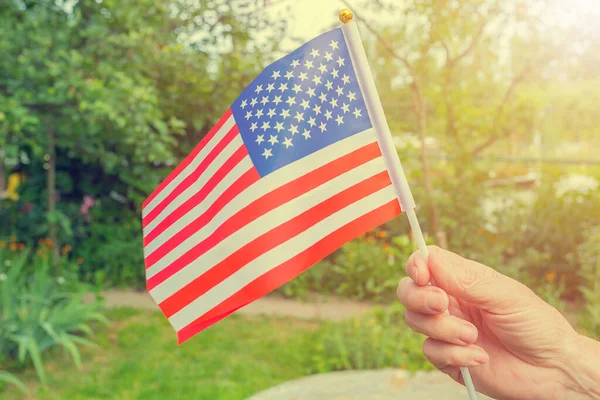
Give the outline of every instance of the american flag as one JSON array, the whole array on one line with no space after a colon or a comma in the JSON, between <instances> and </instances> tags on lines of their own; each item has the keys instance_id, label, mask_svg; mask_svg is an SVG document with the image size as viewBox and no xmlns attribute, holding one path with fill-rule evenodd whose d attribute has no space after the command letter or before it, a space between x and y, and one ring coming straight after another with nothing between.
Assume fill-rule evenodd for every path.
<instances>
[{"instance_id":1,"label":"american flag","mask_svg":"<svg viewBox=\"0 0 600 400\"><path fill-rule=\"evenodd\" d=\"M378 144L342 30L334 29L312 40L265 68L241 94L214 127L180 165L160 185L143 204L143 231L147 289L177 333L179 343L186 341L197 333L297 276L347 242L398 215L401 209Z\"/></svg>"}]
</instances>

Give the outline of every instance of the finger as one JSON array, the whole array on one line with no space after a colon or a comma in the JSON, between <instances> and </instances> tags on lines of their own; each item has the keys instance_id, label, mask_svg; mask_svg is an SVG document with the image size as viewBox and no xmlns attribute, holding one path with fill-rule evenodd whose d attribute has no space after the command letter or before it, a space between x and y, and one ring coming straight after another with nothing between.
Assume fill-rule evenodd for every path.
<instances>
[{"instance_id":1,"label":"finger","mask_svg":"<svg viewBox=\"0 0 600 400\"><path fill-rule=\"evenodd\" d=\"M399 300L409 310L420 313L433 314L439 314L445 312L448 306L448 298L445 292L439 288L431 286L418 286L411 278L407 277L401 280L398 286L397 293Z\"/></svg>"},{"instance_id":2,"label":"finger","mask_svg":"<svg viewBox=\"0 0 600 400\"><path fill-rule=\"evenodd\" d=\"M424 286L428 284L430 280L430 273L427 264L426 260L420 251L417 251L410 256L407 262L406 267L406 271L408 275L416 284L420 286Z\"/></svg>"},{"instance_id":3,"label":"finger","mask_svg":"<svg viewBox=\"0 0 600 400\"><path fill-rule=\"evenodd\" d=\"M525 299L531 299L532 291L522 284L482 264L464 258L435 246L429 246L428 268L430 272L432 280L449 295L455 296L459 299L472 303L484 308L508 307ZM424 258L419 254L415 254L415 258ZM419 263L415 259L415 264Z\"/></svg>"},{"instance_id":4,"label":"finger","mask_svg":"<svg viewBox=\"0 0 600 400\"><path fill-rule=\"evenodd\" d=\"M461 319L457 317L446 314L434 315L429 315L410 311L405 312L405 320L411 329L434 339L462 346L475 343L478 337L478 330L474 325L467 321Z\"/></svg>"},{"instance_id":5,"label":"finger","mask_svg":"<svg viewBox=\"0 0 600 400\"><path fill-rule=\"evenodd\" d=\"M473 344L466 346L460 346L433 339L428 339L424 342L423 351L428 360L437 368L441 370L450 367L472 367L484 364L489 361L489 355L480 347Z\"/></svg>"}]
</instances>

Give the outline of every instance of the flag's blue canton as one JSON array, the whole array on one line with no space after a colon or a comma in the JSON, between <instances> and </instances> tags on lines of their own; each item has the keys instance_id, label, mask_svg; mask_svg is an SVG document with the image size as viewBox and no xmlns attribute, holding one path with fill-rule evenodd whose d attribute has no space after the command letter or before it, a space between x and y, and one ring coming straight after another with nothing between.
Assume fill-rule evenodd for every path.
<instances>
[{"instance_id":1,"label":"flag's blue canton","mask_svg":"<svg viewBox=\"0 0 600 400\"><path fill-rule=\"evenodd\" d=\"M232 111L252 161L261 177L335 142L370 128L371 124L357 80L341 29L334 29L312 40L281 59L268 66L241 94L232 105Z\"/></svg>"}]
</instances>

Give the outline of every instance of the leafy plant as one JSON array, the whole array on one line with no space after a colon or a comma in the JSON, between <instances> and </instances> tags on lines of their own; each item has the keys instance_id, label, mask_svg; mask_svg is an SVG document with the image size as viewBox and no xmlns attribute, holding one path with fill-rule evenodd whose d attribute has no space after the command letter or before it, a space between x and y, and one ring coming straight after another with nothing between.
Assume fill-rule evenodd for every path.
<instances>
[{"instance_id":1,"label":"leafy plant","mask_svg":"<svg viewBox=\"0 0 600 400\"><path fill-rule=\"evenodd\" d=\"M17 378L12 374L8 372L4 371L0 371L0 383L10 384L14 385L20 389L23 393L27 393L28 391L24 384ZM0 390L2 389L1 384L0 386Z\"/></svg>"},{"instance_id":2,"label":"leafy plant","mask_svg":"<svg viewBox=\"0 0 600 400\"><path fill-rule=\"evenodd\" d=\"M84 301L84 297L88 292L88 285L81 284L72 278L68 279L62 276L53 276L50 270L51 263L47 262L48 255L42 252L32 254L29 248L15 253L5 249L0 249L0 356L8 361L21 365L32 363L40 380L45 383L46 378L42 356L45 351L57 346L62 347L71 357L77 367L81 367L81 358L77 345L94 346L94 343L84 338L82 334L91 335L92 330L88 323L92 321L108 322L101 313L101 304L98 300Z\"/></svg>"},{"instance_id":3,"label":"leafy plant","mask_svg":"<svg viewBox=\"0 0 600 400\"><path fill-rule=\"evenodd\" d=\"M312 372L321 373L340 370L367 369L375 369L387 367L396 367L406 369L411 371L431 369L432 367L422 353L422 345L425 338L413 332L404 322L402 316L404 309L397 303L385 309L379 308L365 315L361 318L356 317L352 320L340 322L331 322L315 333L314 346L310 362Z\"/></svg>"},{"instance_id":4,"label":"leafy plant","mask_svg":"<svg viewBox=\"0 0 600 400\"><path fill-rule=\"evenodd\" d=\"M580 274L583 279L583 284L579 287L585 300L584 308L580 315L580 323L581 327L596 336L600 336L600 226L587 231L589 235L586 241L578 247L577 252L582 264Z\"/></svg>"},{"instance_id":5,"label":"leafy plant","mask_svg":"<svg viewBox=\"0 0 600 400\"><path fill-rule=\"evenodd\" d=\"M369 233L344 245L336 252L325 260L312 267L282 287L278 291L288 297L303 299L311 292L318 292L324 294L332 294L355 300L372 300L378 302L388 301L394 297L395 289L399 281L404 275L404 265L410 254L416 249L408 235L402 235L388 238L388 232L380 229Z\"/></svg>"}]
</instances>

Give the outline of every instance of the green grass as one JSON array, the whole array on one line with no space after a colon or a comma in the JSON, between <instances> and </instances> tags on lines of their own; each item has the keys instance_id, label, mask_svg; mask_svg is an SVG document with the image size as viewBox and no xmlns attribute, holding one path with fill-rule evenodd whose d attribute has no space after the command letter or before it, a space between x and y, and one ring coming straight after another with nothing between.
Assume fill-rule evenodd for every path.
<instances>
[{"instance_id":1,"label":"green grass","mask_svg":"<svg viewBox=\"0 0 600 400\"><path fill-rule=\"evenodd\" d=\"M127 400L131 399L158 400L242 400L259 391L285 381L306 375L305 362L307 340L320 325L315 322L259 317L232 316L209 328L182 345L177 345L174 331L159 312L145 312L128 309L110 311L107 316L112 321L111 328L101 328L93 339L99 344L99 348L84 348L82 352L83 368L78 370L63 353L54 351L44 355L48 376L48 383L45 388L39 384L32 369L27 369L17 375L31 391L26 397L12 387L0 392L0 399L12 400L25 399L87 400L98 399Z\"/></svg>"}]
</instances>

